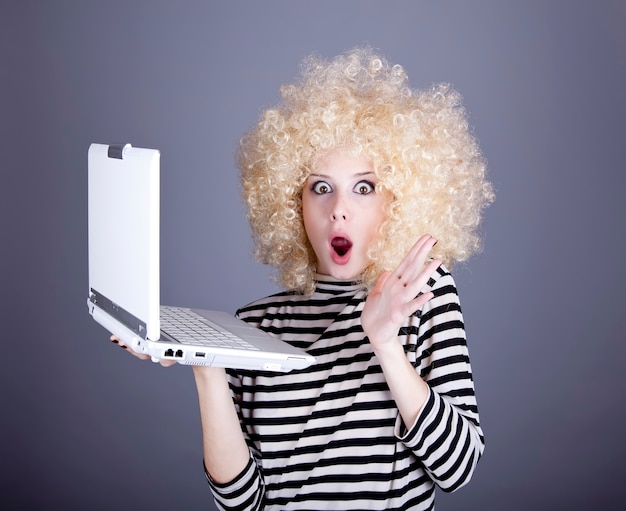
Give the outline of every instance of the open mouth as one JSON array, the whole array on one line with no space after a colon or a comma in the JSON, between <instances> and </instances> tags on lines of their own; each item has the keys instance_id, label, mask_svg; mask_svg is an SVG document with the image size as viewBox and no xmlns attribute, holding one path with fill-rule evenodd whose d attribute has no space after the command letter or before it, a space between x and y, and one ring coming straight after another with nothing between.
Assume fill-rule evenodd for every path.
<instances>
[{"instance_id":1,"label":"open mouth","mask_svg":"<svg viewBox=\"0 0 626 511\"><path fill-rule=\"evenodd\" d=\"M340 237L336 237L331 240L331 246L336 253L341 257L342 257L350 250L352 246L352 242L346 238Z\"/></svg>"}]
</instances>

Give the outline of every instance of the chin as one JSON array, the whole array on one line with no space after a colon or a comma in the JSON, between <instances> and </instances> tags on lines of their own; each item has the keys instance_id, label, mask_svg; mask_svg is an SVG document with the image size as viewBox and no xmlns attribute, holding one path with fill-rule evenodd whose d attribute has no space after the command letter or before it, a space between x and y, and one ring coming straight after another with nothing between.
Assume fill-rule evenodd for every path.
<instances>
[{"instance_id":1,"label":"chin","mask_svg":"<svg viewBox=\"0 0 626 511\"><path fill-rule=\"evenodd\" d=\"M356 270L348 268L343 267L337 268L332 269L329 273L333 278L340 280L358 280L363 270Z\"/></svg>"}]
</instances>

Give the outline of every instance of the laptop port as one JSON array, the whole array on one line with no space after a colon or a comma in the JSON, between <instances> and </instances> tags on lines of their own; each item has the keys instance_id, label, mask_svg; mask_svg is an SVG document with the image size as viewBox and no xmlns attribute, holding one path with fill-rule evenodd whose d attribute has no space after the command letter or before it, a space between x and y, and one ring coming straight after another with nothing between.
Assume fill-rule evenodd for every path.
<instances>
[{"instance_id":1,"label":"laptop port","mask_svg":"<svg viewBox=\"0 0 626 511\"><path fill-rule=\"evenodd\" d=\"M177 358L183 358L183 352L180 348L179 350L177 350L174 356Z\"/></svg>"},{"instance_id":2,"label":"laptop port","mask_svg":"<svg viewBox=\"0 0 626 511\"><path fill-rule=\"evenodd\" d=\"M172 349L168 349L164 352L164 356L167 357L173 357L174 355L174 350Z\"/></svg>"},{"instance_id":3,"label":"laptop port","mask_svg":"<svg viewBox=\"0 0 626 511\"><path fill-rule=\"evenodd\" d=\"M202 352L196 352L195 354L195 358L205 358L206 356L206 354Z\"/></svg>"}]
</instances>

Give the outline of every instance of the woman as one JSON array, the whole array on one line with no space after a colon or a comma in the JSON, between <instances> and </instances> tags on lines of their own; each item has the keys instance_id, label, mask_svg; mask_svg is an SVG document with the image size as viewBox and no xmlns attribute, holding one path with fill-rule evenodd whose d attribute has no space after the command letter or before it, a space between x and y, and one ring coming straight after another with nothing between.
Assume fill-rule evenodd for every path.
<instances>
[{"instance_id":1,"label":"woman","mask_svg":"<svg viewBox=\"0 0 626 511\"><path fill-rule=\"evenodd\" d=\"M443 84L424 91L410 90L403 67L391 65L368 48L357 48L328 62L314 56L306 59L299 83L281 87L282 103L266 111L255 128L242 138L238 159L244 195L259 261L273 266L285 291L240 308L238 317L316 356L317 363L304 370L281 374L194 367L202 422L205 470L219 509L433 509L435 486L451 492L468 482L484 448L458 295L449 268L480 249L477 231L483 209L494 198L481 153L470 132L458 93Z\"/></svg>"}]
</instances>

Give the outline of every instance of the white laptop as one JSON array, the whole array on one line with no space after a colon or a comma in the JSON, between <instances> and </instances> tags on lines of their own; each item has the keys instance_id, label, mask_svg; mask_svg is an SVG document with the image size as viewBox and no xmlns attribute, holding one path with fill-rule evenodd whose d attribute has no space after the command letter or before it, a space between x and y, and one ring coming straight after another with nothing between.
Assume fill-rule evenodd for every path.
<instances>
[{"instance_id":1,"label":"white laptop","mask_svg":"<svg viewBox=\"0 0 626 511\"><path fill-rule=\"evenodd\" d=\"M164 306L160 302L160 151L153 149L137 148L130 145L91 144L88 153L89 296L87 301L89 312L95 320L136 352L150 355L155 362L163 359L174 360L182 364L284 372L307 367L315 361L314 357L281 341L226 312Z\"/></svg>"}]
</instances>

